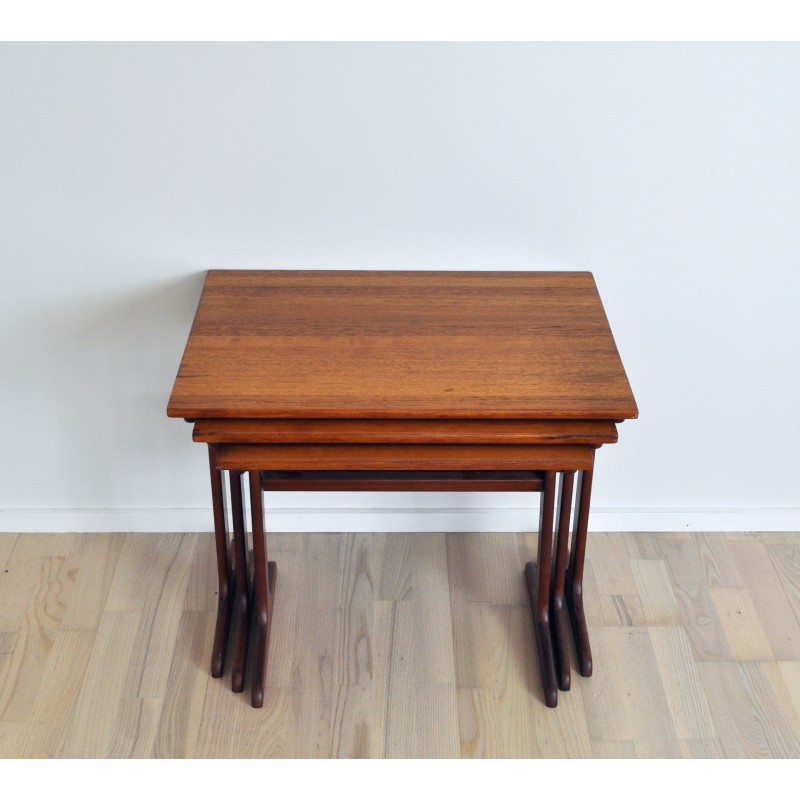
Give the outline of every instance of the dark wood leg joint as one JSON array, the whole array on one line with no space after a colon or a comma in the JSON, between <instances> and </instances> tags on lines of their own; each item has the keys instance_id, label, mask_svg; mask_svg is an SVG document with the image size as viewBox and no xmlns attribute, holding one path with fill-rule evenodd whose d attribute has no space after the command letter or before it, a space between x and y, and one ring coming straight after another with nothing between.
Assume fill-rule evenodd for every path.
<instances>
[{"instance_id":1,"label":"dark wood leg joint","mask_svg":"<svg viewBox=\"0 0 800 800\"><path fill-rule=\"evenodd\" d=\"M254 665L253 669L251 703L255 709L263 706L269 643L277 568L277 563L268 561L264 529L261 476L259 471L250 471L250 492L252 519L254 600L251 621L254 631Z\"/></svg>"},{"instance_id":2,"label":"dark wood leg joint","mask_svg":"<svg viewBox=\"0 0 800 800\"><path fill-rule=\"evenodd\" d=\"M561 488L557 518L557 545L550 607L555 645L559 687L563 691L569 691L571 684L568 638L567 607L565 592L566 575L568 563L569 528L574 478L574 472L563 472L561 479Z\"/></svg>"},{"instance_id":3,"label":"dark wood leg joint","mask_svg":"<svg viewBox=\"0 0 800 800\"><path fill-rule=\"evenodd\" d=\"M575 527L567 577L567 602L572 624L580 674L585 677L592 676L592 657L587 624L584 611L583 594L583 576L588 527L588 520L591 496L592 470L585 470L579 474L575 500Z\"/></svg>"},{"instance_id":4,"label":"dark wood leg joint","mask_svg":"<svg viewBox=\"0 0 800 800\"><path fill-rule=\"evenodd\" d=\"M231 629L232 648L231 665L231 683L233 692L242 692L244 687L245 670L249 632L248 613L249 609L247 564L245 539L244 504L242 482L243 473L238 471L230 471L230 480L233 530L234 596Z\"/></svg>"},{"instance_id":5,"label":"dark wood leg joint","mask_svg":"<svg viewBox=\"0 0 800 800\"><path fill-rule=\"evenodd\" d=\"M558 688L555 670L555 663L550 625L549 612L546 608L543 613L537 610L537 603L540 575L536 562L527 562L525 566L525 579L532 608L535 639L539 660L545 703L547 707L556 707L558 699Z\"/></svg>"},{"instance_id":6,"label":"dark wood leg joint","mask_svg":"<svg viewBox=\"0 0 800 800\"><path fill-rule=\"evenodd\" d=\"M550 617L550 601L551 565L556 472L548 471L545 476L545 482L541 500L537 562L528 562L525 567L525 576L533 617L545 703L549 707L556 707L558 699L558 685L555 666Z\"/></svg>"},{"instance_id":7,"label":"dark wood leg joint","mask_svg":"<svg viewBox=\"0 0 800 800\"><path fill-rule=\"evenodd\" d=\"M211 663L211 673L216 679L224 674L225 661L232 608L233 585L234 581L231 567L230 548L227 531L222 473L216 468L215 450L214 446L209 446L209 460L213 510L218 581L218 604Z\"/></svg>"}]
</instances>

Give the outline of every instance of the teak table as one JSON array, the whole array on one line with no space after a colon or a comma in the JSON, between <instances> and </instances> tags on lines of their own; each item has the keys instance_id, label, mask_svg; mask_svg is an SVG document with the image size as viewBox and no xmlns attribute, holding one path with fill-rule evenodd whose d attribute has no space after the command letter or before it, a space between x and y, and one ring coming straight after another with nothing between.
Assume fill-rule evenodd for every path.
<instances>
[{"instance_id":1,"label":"teak table","mask_svg":"<svg viewBox=\"0 0 800 800\"><path fill-rule=\"evenodd\" d=\"M521 491L542 493L537 560L525 566L546 705L556 706L558 689L570 688L566 616L571 618L581 675L591 675L591 653L583 607L582 580L595 449L617 440L616 423L638 416L637 408L590 272L489 272L252 271L212 270L208 274L168 407L168 414L194 423L193 439L209 446L219 589L219 603L211 669L214 676L222 676L230 637L233 691L243 691L248 634L253 631L252 705L262 706L277 566L266 557L262 491L285 490ZM252 525L252 552L247 545L242 480L249 473ZM226 529L223 471L229 471L232 531ZM574 530L570 536L571 501L575 497Z\"/></svg>"}]
</instances>

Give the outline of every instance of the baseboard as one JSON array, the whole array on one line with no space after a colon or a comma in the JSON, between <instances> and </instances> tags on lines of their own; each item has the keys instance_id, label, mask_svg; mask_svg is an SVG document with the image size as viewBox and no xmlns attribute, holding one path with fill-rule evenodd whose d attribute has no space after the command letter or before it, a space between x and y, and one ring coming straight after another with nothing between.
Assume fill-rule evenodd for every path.
<instances>
[{"instance_id":1,"label":"baseboard","mask_svg":"<svg viewBox=\"0 0 800 800\"><path fill-rule=\"evenodd\" d=\"M272 508L267 515L267 531L302 532L523 532L535 530L539 521L533 507L484 506L467 508L394 507L390 508L302 507ZM203 532L212 530L211 508L187 509L154 508L149 509L0 509L0 533L55 532ZM591 510L590 531L604 532L743 531L800 531L800 508L597 508Z\"/></svg>"}]
</instances>

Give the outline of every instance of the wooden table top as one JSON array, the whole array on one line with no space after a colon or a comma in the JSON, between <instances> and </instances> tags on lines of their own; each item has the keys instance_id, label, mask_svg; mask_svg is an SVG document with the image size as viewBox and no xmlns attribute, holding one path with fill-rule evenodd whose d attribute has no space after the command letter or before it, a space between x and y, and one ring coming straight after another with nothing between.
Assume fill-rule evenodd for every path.
<instances>
[{"instance_id":1,"label":"wooden table top","mask_svg":"<svg viewBox=\"0 0 800 800\"><path fill-rule=\"evenodd\" d=\"M455 272L209 270L168 407L168 416L190 419L237 418L591 419L621 420L637 417L637 408L591 273L583 272Z\"/></svg>"}]
</instances>

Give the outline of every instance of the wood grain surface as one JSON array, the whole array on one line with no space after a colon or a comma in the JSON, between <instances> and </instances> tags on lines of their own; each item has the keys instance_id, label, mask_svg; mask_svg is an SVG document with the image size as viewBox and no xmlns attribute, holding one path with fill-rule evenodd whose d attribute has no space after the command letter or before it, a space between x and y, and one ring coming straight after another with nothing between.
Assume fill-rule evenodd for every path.
<instances>
[{"instance_id":1,"label":"wood grain surface","mask_svg":"<svg viewBox=\"0 0 800 800\"><path fill-rule=\"evenodd\" d=\"M236 470L378 470L442 470L549 470L562 469L583 470L593 468L595 448L588 445L479 445L470 446L450 445L311 445L297 444L293 445L216 445L216 464L219 469Z\"/></svg>"},{"instance_id":2,"label":"wood grain surface","mask_svg":"<svg viewBox=\"0 0 800 800\"><path fill-rule=\"evenodd\" d=\"M800 758L800 661L773 652L791 630L785 622L773 628L763 620L771 607L796 615L800 534L589 534L585 589L595 658L595 676L586 680L573 671L571 691L560 693L557 710L544 708L528 601L522 576L523 563L537 555L532 534L271 534L269 555L279 563L282 589L276 593L264 708L251 709L247 695L231 694L229 680L209 677L207 655L213 637L216 575L212 534L27 535L0 537L5 565L0 575L0 596L8 601L0 619L0 758L90 757L393 757ZM770 565L774 566L773 586L786 598L786 606L758 596L756 582ZM616 596L637 613L602 616L602 609L619 607ZM614 559L623 559L618 581L609 572Z\"/></svg>"},{"instance_id":3,"label":"wood grain surface","mask_svg":"<svg viewBox=\"0 0 800 800\"><path fill-rule=\"evenodd\" d=\"M637 408L591 272L399 272L209 270L168 407L168 416L190 418L493 418L622 420L637 417Z\"/></svg>"},{"instance_id":4,"label":"wood grain surface","mask_svg":"<svg viewBox=\"0 0 800 800\"><path fill-rule=\"evenodd\" d=\"M332 444L339 443L366 444L548 444L599 445L617 442L616 425L611 421L595 420L334 420L222 419L218 420L197 420L193 430L193 441L223 444L279 444L302 443Z\"/></svg>"},{"instance_id":5,"label":"wood grain surface","mask_svg":"<svg viewBox=\"0 0 800 800\"><path fill-rule=\"evenodd\" d=\"M497 491L538 492L542 490L544 473L540 471L484 471L476 472L467 470L449 471L404 471L400 470L371 472L367 471L325 471L262 471L262 487L264 491L420 491L424 492L445 491Z\"/></svg>"}]
</instances>

